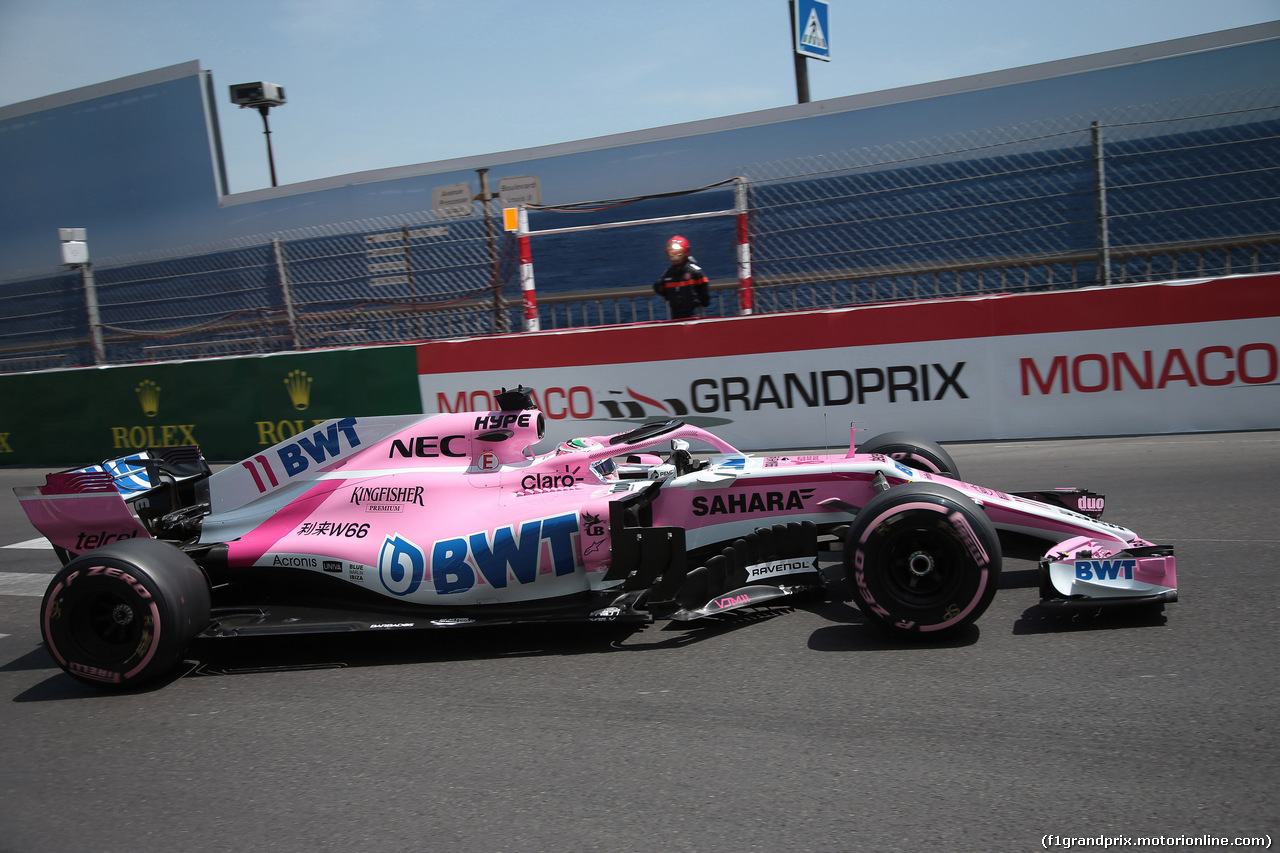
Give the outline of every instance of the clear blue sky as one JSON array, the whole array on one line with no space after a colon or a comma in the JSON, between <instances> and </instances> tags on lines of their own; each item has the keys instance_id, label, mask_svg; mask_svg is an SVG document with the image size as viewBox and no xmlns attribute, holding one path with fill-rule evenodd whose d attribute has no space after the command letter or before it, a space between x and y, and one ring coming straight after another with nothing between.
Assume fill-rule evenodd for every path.
<instances>
[{"instance_id":1,"label":"clear blue sky","mask_svg":"<svg viewBox=\"0 0 1280 853\"><path fill-rule=\"evenodd\" d=\"M284 85L289 103L270 114L279 183L535 146L795 104L787 0L207 0L0 0L0 105L11 104L191 60L213 73L231 191L237 192L269 185L260 118L229 103L229 85L262 80ZM1280 0L894 0L830 0L831 63L808 61L812 101L1016 67L1280 19Z\"/></svg>"}]
</instances>

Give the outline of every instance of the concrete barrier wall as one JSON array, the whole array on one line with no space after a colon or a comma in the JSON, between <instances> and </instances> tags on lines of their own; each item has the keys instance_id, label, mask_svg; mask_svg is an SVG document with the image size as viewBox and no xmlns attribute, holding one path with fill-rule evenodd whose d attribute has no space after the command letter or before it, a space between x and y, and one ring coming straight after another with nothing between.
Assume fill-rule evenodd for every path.
<instances>
[{"instance_id":1,"label":"concrete barrier wall","mask_svg":"<svg viewBox=\"0 0 1280 853\"><path fill-rule=\"evenodd\" d=\"M890 304L834 310L441 341L402 346L0 375L0 466L72 466L148 448L198 442L212 461L236 461L334 417L489 410L498 389L522 384L533 388L548 421L547 445L570 437L622 431L636 424L676 418L709 428L742 449L847 446L851 424L869 434L906 428L942 441L1266 429L1280 428L1280 274L1196 281Z\"/></svg>"},{"instance_id":2,"label":"concrete barrier wall","mask_svg":"<svg viewBox=\"0 0 1280 853\"><path fill-rule=\"evenodd\" d=\"M234 462L330 418L420 412L412 346L291 354L0 375L0 466L73 466L122 455L148 447L199 443L208 459Z\"/></svg>"},{"instance_id":3,"label":"concrete barrier wall","mask_svg":"<svg viewBox=\"0 0 1280 853\"><path fill-rule=\"evenodd\" d=\"M675 417L710 428L742 449L846 445L851 423L872 433L906 428L943 441L1280 428L1277 352L1280 341L1280 275L880 305L836 310L431 343L418 347L423 411L486 410L496 389L521 383L537 390L553 439L618 431L632 424Z\"/></svg>"}]
</instances>

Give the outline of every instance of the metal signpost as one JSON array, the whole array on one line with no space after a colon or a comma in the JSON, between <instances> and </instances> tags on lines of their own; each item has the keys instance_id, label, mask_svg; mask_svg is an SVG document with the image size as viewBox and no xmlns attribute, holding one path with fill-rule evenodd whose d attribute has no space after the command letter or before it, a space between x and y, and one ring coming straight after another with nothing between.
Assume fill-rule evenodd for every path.
<instances>
[{"instance_id":1,"label":"metal signpost","mask_svg":"<svg viewBox=\"0 0 1280 853\"><path fill-rule=\"evenodd\" d=\"M828 1L824 0L789 0L793 41L795 71L798 103L808 103L810 99L806 60L812 58L830 62Z\"/></svg>"}]
</instances>

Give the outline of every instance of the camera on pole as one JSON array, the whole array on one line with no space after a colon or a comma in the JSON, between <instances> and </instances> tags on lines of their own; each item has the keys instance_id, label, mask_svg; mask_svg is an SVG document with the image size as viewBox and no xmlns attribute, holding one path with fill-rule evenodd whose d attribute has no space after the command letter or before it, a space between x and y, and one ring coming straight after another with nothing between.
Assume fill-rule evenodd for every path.
<instances>
[{"instance_id":1,"label":"camera on pole","mask_svg":"<svg viewBox=\"0 0 1280 853\"><path fill-rule=\"evenodd\" d=\"M284 105L286 101L284 87L277 84L266 82L243 83L230 86L231 102L243 108L256 108L262 117L265 135L267 139L267 148L272 187L278 186L277 182L268 117L269 110L273 107Z\"/></svg>"}]
</instances>

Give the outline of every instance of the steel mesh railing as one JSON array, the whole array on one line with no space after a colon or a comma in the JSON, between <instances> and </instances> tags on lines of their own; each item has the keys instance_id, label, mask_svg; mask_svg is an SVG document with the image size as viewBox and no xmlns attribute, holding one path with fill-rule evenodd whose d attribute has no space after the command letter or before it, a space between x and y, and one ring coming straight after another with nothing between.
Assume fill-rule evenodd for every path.
<instances>
[{"instance_id":1,"label":"steel mesh railing","mask_svg":"<svg viewBox=\"0 0 1280 853\"><path fill-rule=\"evenodd\" d=\"M754 165L737 170L750 181L750 229L756 313L997 292L1016 292L1280 270L1280 87L1180 101ZM444 220L421 213L290 231L162 256L109 259L93 268L100 325L91 327L81 273L67 270L0 284L0 371L390 343L520 330L519 274L514 242L485 214ZM607 279L592 291L559 286L555 275L539 275L538 314L544 329L664 320L666 308L644 283L657 277L655 259L618 251L617 231L606 239L567 234L537 248L534 263L568 282L588 281L607 256ZM714 271L712 317L739 312L737 282L732 279L733 227L705 223L698 239L700 262ZM665 200L654 199L645 215L663 215Z\"/></svg>"}]
</instances>

